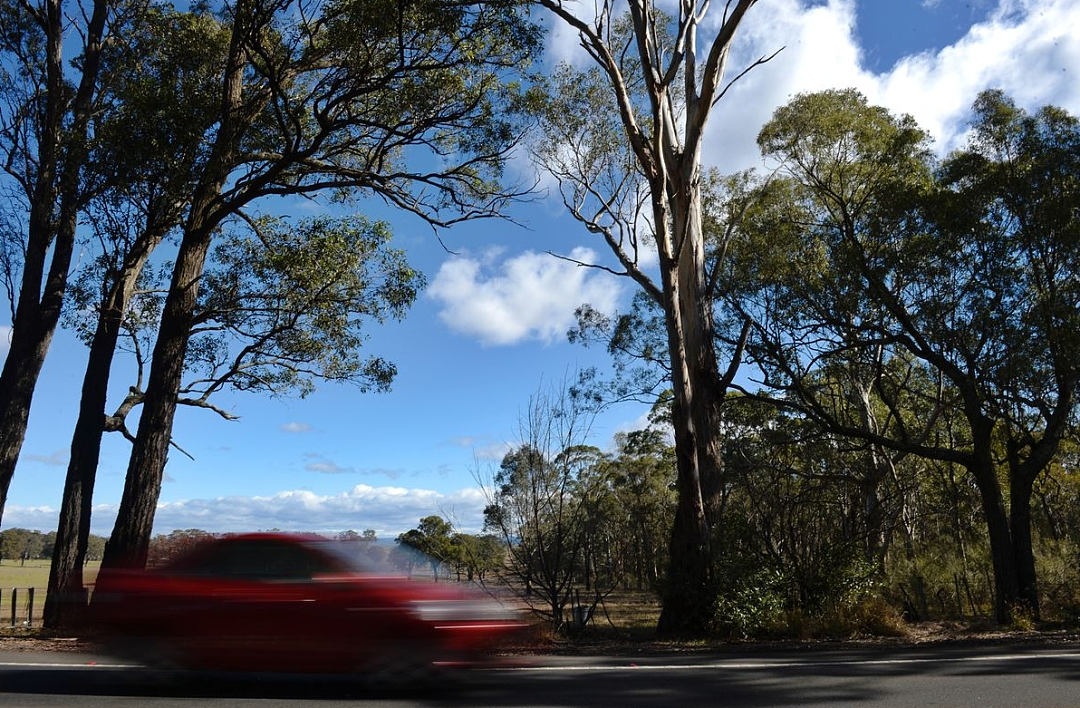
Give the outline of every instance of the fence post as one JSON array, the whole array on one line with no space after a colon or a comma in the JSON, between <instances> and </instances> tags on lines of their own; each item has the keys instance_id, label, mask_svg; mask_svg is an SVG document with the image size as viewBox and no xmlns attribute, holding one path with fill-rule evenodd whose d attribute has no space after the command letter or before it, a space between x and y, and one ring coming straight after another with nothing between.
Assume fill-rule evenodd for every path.
<instances>
[{"instance_id":1,"label":"fence post","mask_svg":"<svg viewBox=\"0 0 1080 708\"><path fill-rule=\"evenodd\" d=\"M11 594L11 626L13 629L16 625L17 601L17 588L13 588Z\"/></svg>"},{"instance_id":2,"label":"fence post","mask_svg":"<svg viewBox=\"0 0 1080 708\"><path fill-rule=\"evenodd\" d=\"M34 610L34 606L35 588L31 586L28 590L26 627L28 628L32 626Z\"/></svg>"}]
</instances>

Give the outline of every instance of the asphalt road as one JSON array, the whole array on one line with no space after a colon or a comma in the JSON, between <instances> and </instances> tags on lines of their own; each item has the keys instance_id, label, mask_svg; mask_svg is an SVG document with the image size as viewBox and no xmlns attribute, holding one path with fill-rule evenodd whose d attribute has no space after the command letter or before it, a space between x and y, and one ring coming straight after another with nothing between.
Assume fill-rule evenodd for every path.
<instances>
[{"instance_id":1,"label":"asphalt road","mask_svg":"<svg viewBox=\"0 0 1080 708\"><path fill-rule=\"evenodd\" d=\"M955 708L1080 708L1080 644L1016 644L831 650L819 648L743 649L706 654L685 653L632 657L548 657L531 660L529 666L475 674L456 687L409 687L381 690L342 680L319 680L263 675L238 677L207 674L170 674L122 664L105 656L69 653L0 652L0 704L3 708L224 707L292 708L334 705L357 705L375 708L453 707L560 708L701 708L785 706L924 708L932 706Z\"/></svg>"}]
</instances>

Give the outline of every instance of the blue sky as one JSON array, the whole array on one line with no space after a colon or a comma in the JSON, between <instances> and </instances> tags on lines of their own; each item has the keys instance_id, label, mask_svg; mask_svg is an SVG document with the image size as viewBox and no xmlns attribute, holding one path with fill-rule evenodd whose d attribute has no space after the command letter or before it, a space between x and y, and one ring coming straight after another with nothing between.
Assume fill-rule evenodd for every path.
<instances>
[{"instance_id":1,"label":"blue sky","mask_svg":"<svg viewBox=\"0 0 1080 708\"><path fill-rule=\"evenodd\" d=\"M428 228L411 218L371 205L372 215L392 222L396 241L430 282L406 320L370 330L370 351L394 360L400 373L390 394L361 394L349 387L325 386L305 399L268 399L251 395L222 395L216 403L241 417L229 423L205 411L181 409L173 434L194 460L174 452L167 467L155 531L189 528L224 531L274 528L321 531L374 529L388 539L432 513L441 514L466 531L479 531L484 498L477 482L515 441L520 411L539 388L560 383L581 367L608 365L604 352L570 344L564 338L575 308L585 301L608 310L628 303L631 284L595 270L580 269L544 253L588 249L603 259L605 247L564 215L559 203L541 198L514 210L515 222L466 223L442 234L443 247ZM710 126L704 159L728 172L758 164L755 134L776 108L798 92L854 85L873 102L915 117L945 151L961 144L970 104L981 89L999 87L1028 109L1052 103L1080 115L1080 4L1072 0L833 0L761 0L747 16L732 70L783 46L780 56L741 80L717 108ZM50 353L32 411L29 431L4 514L2 526L55 530L86 349L68 333L60 332ZM109 534L121 493L129 445L117 435L108 435L95 494L94 533ZM646 408L628 404L608 410L594 425L592 443L607 448L614 432L640 427ZM575 60L573 36L549 20L548 61ZM7 307L0 314L0 358L6 353ZM115 403L128 380L114 375Z\"/></svg>"}]
</instances>

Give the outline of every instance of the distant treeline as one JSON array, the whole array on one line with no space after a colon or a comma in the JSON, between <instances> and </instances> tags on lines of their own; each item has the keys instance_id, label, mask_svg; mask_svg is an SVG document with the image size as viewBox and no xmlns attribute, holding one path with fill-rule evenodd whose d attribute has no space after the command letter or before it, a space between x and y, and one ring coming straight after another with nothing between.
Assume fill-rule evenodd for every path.
<instances>
[{"instance_id":1,"label":"distant treeline","mask_svg":"<svg viewBox=\"0 0 1080 708\"><path fill-rule=\"evenodd\" d=\"M20 528L13 528L0 531L0 562L11 561L51 559L55 543L56 531L45 533L39 531ZM105 537L90 535L86 561L96 561L102 558L106 541Z\"/></svg>"},{"instance_id":2,"label":"distant treeline","mask_svg":"<svg viewBox=\"0 0 1080 708\"><path fill-rule=\"evenodd\" d=\"M55 531L44 533L39 531L20 528L12 528L0 532L0 563L5 561L38 560L48 560L52 558L56 535ZM158 564L201 541L219 535L199 529L173 530L168 534L160 534L151 539L150 559L152 564ZM101 536L90 535L87 556L88 561L101 561L107 539ZM377 542L376 531L368 529L360 532L350 530L333 535L336 539Z\"/></svg>"}]
</instances>

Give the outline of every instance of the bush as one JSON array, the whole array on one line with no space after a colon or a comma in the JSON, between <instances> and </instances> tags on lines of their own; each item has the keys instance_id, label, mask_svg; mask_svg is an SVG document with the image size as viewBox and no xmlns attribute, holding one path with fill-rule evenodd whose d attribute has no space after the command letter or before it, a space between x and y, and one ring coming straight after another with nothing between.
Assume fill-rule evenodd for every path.
<instances>
[{"instance_id":1,"label":"bush","mask_svg":"<svg viewBox=\"0 0 1080 708\"><path fill-rule=\"evenodd\" d=\"M1041 615L1044 623L1054 624L1069 628L1080 628L1080 551L1074 542L1067 540L1043 541L1039 546L1036 557L1040 593Z\"/></svg>"},{"instance_id":2,"label":"bush","mask_svg":"<svg viewBox=\"0 0 1080 708\"><path fill-rule=\"evenodd\" d=\"M772 635L786 627L785 607L786 603L785 580L779 572L770 570L760 570L746 577L738 588L720 598L715 616L716 626L713 630L722 636L749 639Z\"/></svg>"}]
</instances>

